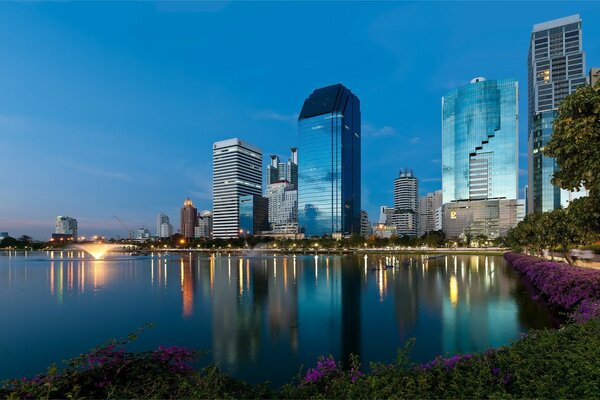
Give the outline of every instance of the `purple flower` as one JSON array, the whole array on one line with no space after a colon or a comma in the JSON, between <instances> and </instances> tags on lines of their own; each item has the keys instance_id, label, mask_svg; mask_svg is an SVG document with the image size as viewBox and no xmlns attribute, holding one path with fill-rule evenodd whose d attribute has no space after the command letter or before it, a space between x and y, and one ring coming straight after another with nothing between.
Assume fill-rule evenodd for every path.
<instances>
[{"instance_id":1,"label":"purple flower","mask_svg":"<svg viewBox=\"0 0 600 400\"><path fill-rule=\"evenodd\" d=\"M312 383L316 382L322 378L336 371L338 366L332 356L326 358L320 357L315 368L308 369L305 375L304 380L305 383Z\"/></svg>"}]
</instances>

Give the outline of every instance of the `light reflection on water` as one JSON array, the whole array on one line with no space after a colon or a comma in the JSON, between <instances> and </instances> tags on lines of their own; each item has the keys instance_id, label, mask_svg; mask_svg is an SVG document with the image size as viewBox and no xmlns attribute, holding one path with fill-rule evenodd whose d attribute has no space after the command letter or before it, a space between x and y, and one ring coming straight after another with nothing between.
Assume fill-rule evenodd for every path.
<instances>
[{"instance_id":1,"label":"light reflection on water","mask_svg":"<svg viewBox=\"0 0 600 400\"><path fill-rule=\"evenodd\" d=\"M373 361L393 362L397 351L411 336L418 339L412 355L415 361L426 361L439 354L476 351L509 343L529 328L550 326L555 323L547 310L529 298L518 278L501 257L452 255L444 256L395 255L341 256L327 255L246 257L222 255L195 255L188 253L139 257L116 256L101 260L87 259L81 252L68 252L0 255L0 308L3 324L0 334L0 360L13 360L0 363L0 378L18 377L39 372L50 363L72 357L113 337L122 337L151 320L157 327L141 336L132 349L149 349L165 343L210 350L210 358L234 375L255 382L269 380L277 384L290 380L298 371L299 365L312 366L319 355L331 354L345 361L351 353L359 354L364 364Z\"/></svg>"}]
</instances>

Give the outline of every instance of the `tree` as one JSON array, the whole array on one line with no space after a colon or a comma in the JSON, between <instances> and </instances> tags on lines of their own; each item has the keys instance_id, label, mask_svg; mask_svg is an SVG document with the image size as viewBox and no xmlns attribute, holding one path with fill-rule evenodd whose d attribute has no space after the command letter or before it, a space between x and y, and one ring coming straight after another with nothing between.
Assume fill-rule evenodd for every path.
<instances>
[{"instance_id":1,"label":"tree","mask_svg":"<svg viewBox=\"0 0 600 400\"><path fill-rule=\"evenodd\" d=\"M544 150L544 154L555 158L559 168L554 174L553 183L566 190L577 190L583 185L593 197L600 199L600 84L596 84L594 87L586 86L580 88L574 93L566 97L562 102L559 108L558 115L553 125L553 135Z\"/></svg>"}]
</instances>

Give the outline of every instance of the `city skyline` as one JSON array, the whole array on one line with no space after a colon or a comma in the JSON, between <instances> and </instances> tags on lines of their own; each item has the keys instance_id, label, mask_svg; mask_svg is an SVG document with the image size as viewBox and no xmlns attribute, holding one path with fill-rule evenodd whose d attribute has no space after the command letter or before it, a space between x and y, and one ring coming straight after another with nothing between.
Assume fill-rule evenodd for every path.
<instances>
[{"instance_id":1,"label":"city skyline","mask_svg":"<svg viewBox=\"0 0 600 400\"><path fill-rule=\"evenodd\" d=\"M259 4L165 3L147 4L0 4L0 45L9 56L0 68L5 88L0 97L0 154L4 160L0 199L0 230L46 240L52 232L56 215L76 217L82 235L128 236L112 215L116 215L134 229L154 226L158 212L175 218L183 199L190 197L200 209L212 209L212 143L234 137L257 145L266 154L287 154L289 147L298 146L297 115L305 96L317 88L341 82L360 98L362 117L362 205L373 221L379 206L393 202L391 183L403 165L415 170L422 195L441 188L441 137L440 106L442 95L480 75L490 79L513 78L519 82L519 199L527 179L527 53L532 25L575 14L581 14L587 69L600 65L600 13L592 3L551 3L542 10L532 4L413 4ZM331 46L316 39L336 31L326 23L330 11L341 12L350 27L348 40L335 45L346 57L329 56ZM301 29L297 21L310 16L325 27L319 35ZM305 40L315 43L310 57L298 58L297 51ZM229 23L237 23L247 35L225 32ZM497 15L494 19L478 19L480 13ZM511 27L503 23L503 17L511 18ZM263 175L269 158L263 157ZM111 26L102 23L110 16Z\"/></svg>"}]
</instances>

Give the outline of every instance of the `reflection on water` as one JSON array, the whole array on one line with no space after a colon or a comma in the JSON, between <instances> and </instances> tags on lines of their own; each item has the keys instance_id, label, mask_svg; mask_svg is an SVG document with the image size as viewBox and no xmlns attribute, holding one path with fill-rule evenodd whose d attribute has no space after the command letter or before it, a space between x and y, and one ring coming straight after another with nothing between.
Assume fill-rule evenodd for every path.
<instances>
[{"instance_id":1,"label":"reflection on water","mask_svg":"<svg viewBox=\"0 0 600 400\"><path fill-rule=\"evenodd\" d=\"M41 370L51 362L71 357L112 337L120 337L149 321L156 323L156 330L143 335L135 346L145 349L163 344L173 344L211 350L210 356L228 372L253 382L269 380L277 384L287 381L297 373L300 365L312 366L319 355L331 354L345 362L352 353L359 355L364 363L371 361L393 362L398 347L411 337L418 338L413 354L414 361L425 361L439 354L476 351L509 343L530 327L552 326L555 322L546 309L530 299L518 278L501 257L481 256L422 256L410 255L245 257L221 255L206 256L190 254L111 258L93 261L78 251L0 255L0 310L6 329L0 330L0 359L15 359L15 364L0 363L0 378L30 375Z\"/></svg>"}]
</instances>

